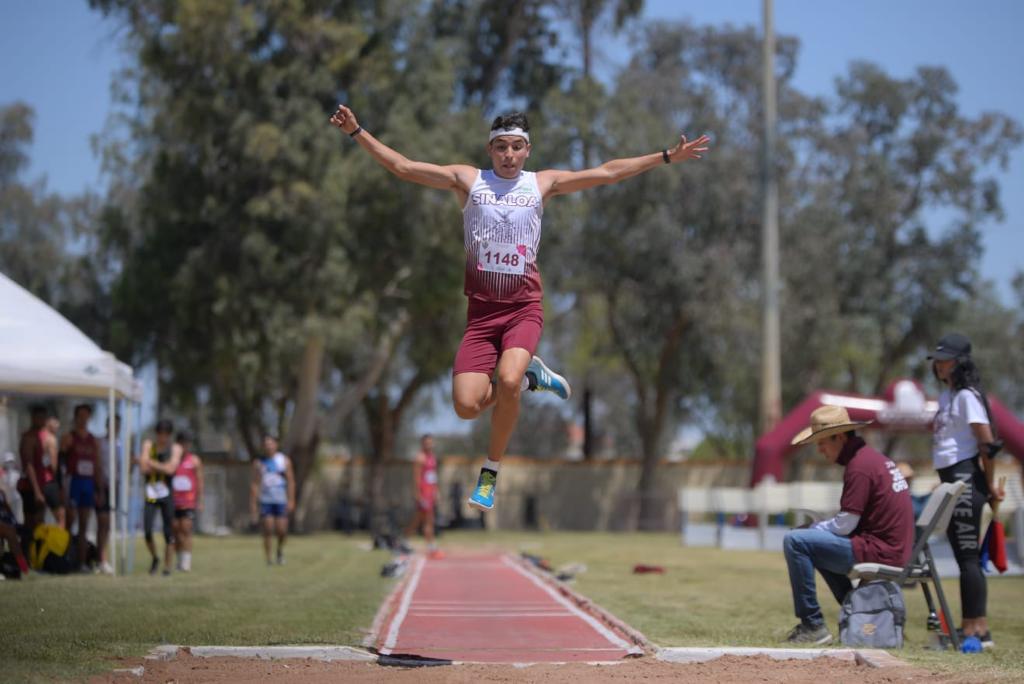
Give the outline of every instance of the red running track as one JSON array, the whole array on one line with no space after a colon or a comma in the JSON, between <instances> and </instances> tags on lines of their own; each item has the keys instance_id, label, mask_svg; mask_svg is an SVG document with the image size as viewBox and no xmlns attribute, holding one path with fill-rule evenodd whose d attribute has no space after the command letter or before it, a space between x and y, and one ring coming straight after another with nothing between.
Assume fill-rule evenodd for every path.
<instances>
[{"instance_id":1,"label":"red running track","mask_svg":"<svg viewBox=\"0 0 1024 684\"><path fill-rule=\"evenodd\" d=\"M517 663L584 661L614 661L642 651L508 556L450 556L439 560L416 559L410 568L405 581L384 610L384 618L377 633L377 649L383 655L400 655L451 661Z\"/></svg>"}]
</instances>

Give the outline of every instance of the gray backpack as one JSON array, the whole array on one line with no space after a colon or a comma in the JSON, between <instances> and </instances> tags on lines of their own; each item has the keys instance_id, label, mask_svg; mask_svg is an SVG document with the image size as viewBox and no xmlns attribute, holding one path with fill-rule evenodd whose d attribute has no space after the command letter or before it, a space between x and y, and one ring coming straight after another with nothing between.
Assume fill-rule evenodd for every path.
<instances>
[{"instance_id":1,"label":"gray backpack","mask_svg":"<svg viewBox=\"0 0 1024 684\"><path fill-rule=\"evenodd\" d=\"M903 648L903 632L906 616L906 610L903 595L898 585L890 581L878 581L862 584L848 593L841 606L839 622L839 633L841 642L846 646L881 648Z\"/></svg>"}]
</instances>

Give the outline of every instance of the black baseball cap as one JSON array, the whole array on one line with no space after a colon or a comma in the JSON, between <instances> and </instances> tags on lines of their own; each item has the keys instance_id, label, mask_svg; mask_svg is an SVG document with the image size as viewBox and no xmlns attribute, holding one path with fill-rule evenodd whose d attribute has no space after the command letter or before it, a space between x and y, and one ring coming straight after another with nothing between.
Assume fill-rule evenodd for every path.
<instances>
[{"instance_id":1,"label":"black baseball cap","mask_svg":"<svg viewBox=\"0 0 1024 684\"><path fill-rule=\"evenodd\" d=\"M930 360L947 360L970 355L972 349L970 340L964 335L957 333L950 333L942 337L938 342L935 349L927 358Z\"/></svg>"}]
</instances>

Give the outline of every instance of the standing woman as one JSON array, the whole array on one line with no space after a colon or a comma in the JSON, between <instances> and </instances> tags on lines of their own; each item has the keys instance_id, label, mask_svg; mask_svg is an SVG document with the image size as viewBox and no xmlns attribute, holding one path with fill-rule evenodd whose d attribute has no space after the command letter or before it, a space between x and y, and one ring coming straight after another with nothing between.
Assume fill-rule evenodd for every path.
<instances>
[{"instance_id":1,"label":"standing woman","mask_svg":"<svg viewBox=\"0 0 1024 684\"><path fill-rule=\"evenodd\" d=\"M174 511L174 520L173 527L178 569L185 572L191 571L193 533L198 511L203 511L203 492L204 484L201 458L192 452L192 437L187 431L179 431L176 440L182 450L181 460L172 480Z\"/></svg>"},{"instance_id":2,"label":"standing woman","mask_svg":"<svg viewBox=\"0 0 1024 684\"><path fill-rule=\"evenodd\" d=\"M984 504L1003 500L1004 492L995 482L994 457L1000 445L995 442L989 415L987 400L981 388L979 372L971 357L971 342L964 335L952 333L942 337L931 355L933 374L945 387L940 394L933 429L933 462L942 482L964 481L967 486L956 502L947 535L960 570L960 586L963 637L977 636L985 649L994 645L986 617L987 585L980 559L982 511Z\"/></svg>"}]
</instances>

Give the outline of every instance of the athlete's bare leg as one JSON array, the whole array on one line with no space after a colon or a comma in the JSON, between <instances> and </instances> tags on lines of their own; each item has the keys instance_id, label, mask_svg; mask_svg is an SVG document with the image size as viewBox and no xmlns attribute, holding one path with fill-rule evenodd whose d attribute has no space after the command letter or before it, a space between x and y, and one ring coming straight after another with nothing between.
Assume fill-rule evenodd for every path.
<instances>
[{"instance_id":1,"label":"athlete's bare leg","mask_svg":"<svg viewBox=\"0 0 1024 684\"><path fill-rule=\"evenodd\" d=\"M77 528L76 539L78 554L78 561L79 569L86 568L88 549L88 542L86 536L86 532L93 509L90 507L78 507L77 512L77 520L78 524Z\"/></svg>"},{"instance_id":2,"label":"athlete's bare leg","mask_svg":"<svg viewBox=\"0 0 1024 684\"><path fill-rule=\"evenodd\" d=\"M434 510L432 508L422 512L423 522L423 534L430 549L434 548L435 543L434 526Z\"/></svg>"},{"instance_id":3,"label":"athlete's bare leg","mask_svg":"<svg viewBox=\"0 0 1024 684\"><path fill-rule=\"evenodd\" d=\"M425 513L417 506L411 519L405 530L405 538L410 539L418 533Z\"/></svg>"},{"instance_id":4,"label":"athlete's bare leg","mask_svg":"<svg viewBox=\"0 0 1024 684\"><path fill-rule=\"evenodd\" d=\"M270 564L272 560L272 537L274 530L275 517L266 514L262 519L261 524L266 562Z\"/></svg>"},{"instance_id":5,"label":"athlete's bare leg","mask_svg":"<svg viewBox=\"0 0 1024 684\"><path fill-rule=\"evenodd\" d=\"M109 536L110 524L110 513L97 511L97 547L100 563L100 567L103 568L108 564L108 555L107 544Z\"/></svg>"},{"instance_id":6,"label":"athlete's bare leg","mask_svg":"<svg viewBox=\"0 0 1024 684\"><path fill-rule=\"evenodd\" d=\"M477 418L482 412L495 403L497 396L494 385L489 374L474 372L457 373L453 378L453 405L457 415L462 419L469 420Z\"/></svg>"},{"instance_id":7,"label":"athlete's bare leg","mask_svg":"<svg viewBox=\"0 0 1024 684\"><path fill-rule=\"evenodd\" d=\"M283 549L287 535L288 525L288 516L281 516L276 518L277 548L277 560L278 564L283 564Z\"/></svg>"},{"instance_id":8,"label":"athlete's bare leg","mask_svg":"<svg viewBox=\"0 0 1024 684\"><path fill-rule=\"evenodd\" d=\"M490 440L488 454L489 459L496 462L500 461L505 451L518 417L522 381L532 356L527 350L520 348L511 348L504 351L500 357L497 372L497 383L495 387L497 397L492 414Z\"/></svg>"}]
</instances>

